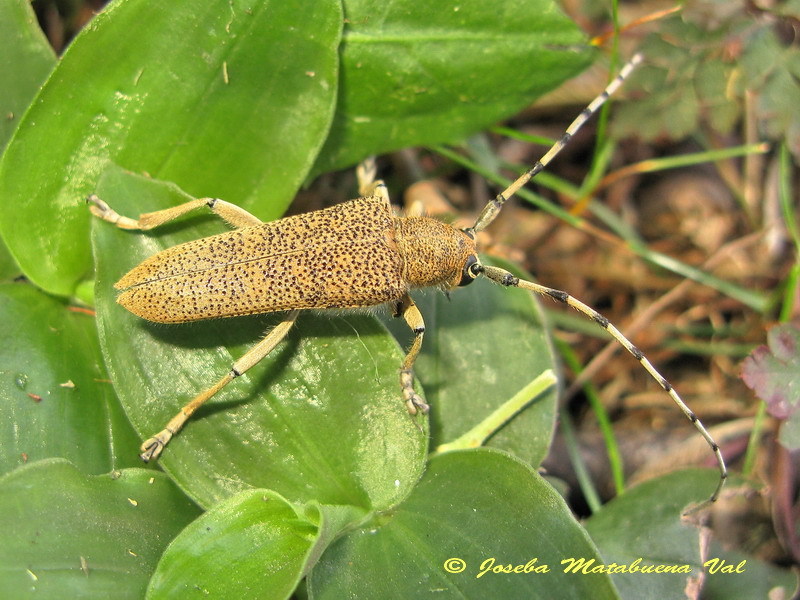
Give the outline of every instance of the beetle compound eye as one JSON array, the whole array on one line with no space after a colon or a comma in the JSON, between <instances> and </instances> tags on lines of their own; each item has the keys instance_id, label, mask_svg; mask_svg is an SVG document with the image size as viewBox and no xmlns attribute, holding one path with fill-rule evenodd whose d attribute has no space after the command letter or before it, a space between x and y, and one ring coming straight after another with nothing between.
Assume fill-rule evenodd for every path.
<instances>
[{"instance_id":1,"label":"beetle compound eye","mask_svg":"<svg viewBox=\"0 0 800 600\"><path fill-rule=\"evenodd\" d=\"M463 286L467 285L476 279L482 271L482 266L478 261L478 256L472 255L467 259L462 272L462 277L458 285Z\"/></svg>"},{"instance_id":2,"label":"beetle compound eye","mask_svg":"<svg viewBox=\"0 0 800 600\"><path fill-rule=\"evenodd\" d=\"M477 278L482 272L483 274L484 269L483 265L477 262L477 258L473 257L475 259L472 263L468 268L473 278Z\"/></svg>"}]
</instances>

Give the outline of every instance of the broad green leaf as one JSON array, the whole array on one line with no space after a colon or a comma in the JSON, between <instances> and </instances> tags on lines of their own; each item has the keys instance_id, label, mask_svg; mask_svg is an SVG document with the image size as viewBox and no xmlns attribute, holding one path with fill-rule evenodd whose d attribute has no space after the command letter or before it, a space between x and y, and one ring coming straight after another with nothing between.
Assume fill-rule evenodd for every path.
<instances>
[{"instance_id":1,"label":"broad green leaf","mask_svg":"<svg viewBox=\"0 0 800 600\"><path fill-rule=\"evenodd\" d=\"M1 237L0 238L0 282L10 281L21 275L21 272L15 261L8 250Z\"/></svg>"},{"instance_id":2,"label":"broad green leaf","mask_svg":"<svg viewBox=\"0 0 800 600\"><path fill-rule=\"evenodd\" d=\"M699 503L707 499L717 482L718 472L714 470L685 470L640 484L606 505L586 521L586 529L600 550L607 564L631 565L638 560L640 566L657 565L674 567L687 566L691 573L617 573L611 575L622 597L639 599L680 597L690 578L697 579L701 569L698 529L689 522L682 519L682 514L689 505Z\"/></svg>"},{"instance_id":3,"label":"broad green leaf","mask_svg":"<svg viewBox=\"0 0 800 600\"><path fill-rule=\"evenodd\" d=\"M3 91L0 98L0 154L11 136L20 118L56 63L56 58L54 53L38 25L34 12L28 0L4 0L0 5L0 64L4 65L0 73L0 87Z\"/></svg>"},{"instance_id":4,"label":"broad green leaf","mask_svg":"<svg viewBox=\"0 0 800 600\"><path fill-rule=\"evenodd\" d=\"M377 321L367 316L316 315L303 313L287 338L264 360L217 395L167 447L159 463L192 498L205 507L246 488L257 487L272 489L294 502L317 501L321 503L384 509L406 495L419 477L425 456L424 419L410 419L402 399L397 375L403 356L395 341ZM114 302L113 283L130 268L159 249L225 229L213 220L200 217L146 234L122 231L107 222L94 223L94 241L97 264L96 298L101 342L111 378L133 426L145 438L159 432L184 403L228 373L233 362L281 319L276 315L217 320L177 325L152 324L132 315ZM165 207L174 191L159 183L132 177L104 177L101 196L122 214Z\"/></svg>"},{"instance_id":5,"label":"broad green leaf","mask_svg":"<svg viewBox=\"0 0 800 600\"><path fill-rule=\"evenodd\" d=\"M4 598L33 598L61 600L65 598L132 599L142 598L148 582L165 547L180 530L198 515L199 511L162 473L139 469L128 469L101 476L84 475L67 461L51 459L22 467L0 479L0 522L4 540L0 547L0 596Z\"/></svg>"},{"instance_id":6,"label":"broad green leaf","mask_svg":"<svg viewBox=\"0 0 800 600\"><path fill-rule=\"evenodd\" d=\"M528 466L504 453L489 448L446 453L432 459L424 476L410 497L391 512L376 517L364 526L341 537L329 548L309 576L309 595L312 600L375 597L377 584L382 598L617 598L608 574L565 573L562 561L570 558L600 561L597 550L556 491ZM525 565L548 569L539 573L525 570ZM519 572L494 572L495 568L509 568Z\"/></svg>"},{"instance_id":7,"label":"broad green leaf","mask_svg":"<svg viewBox=\"0 0 800 600\"><path fill-rule=\"evenodd\" d=\"M800 590L797 574L788 568L779 567L767 560L735 550L724 549L712 541L706 568L707 575L703 587L703 600L725 600L733 598L768 598L772 597L795 598Z\"/></svg>"},{"instance_id":8,"label":"broad green leaf","mask_svg":"<svg viewBox=\"0 0 800 600\"><path fill-rule=\"evenodd\" d=\"M91 270L88 227L89 219L82 199L95 189L97 179L109 161L131 170L174 182L195 195L223 197L269 218L281 214L304 179L329 128L337 91L338 49L342 25L341 6L334 0L230 0L150 2L146 0L117 0L101 13L76 37L22 121L0 164L0 196L16 210L0 213L0 231L27 277L52 293L71 294L78 280Z\"/></svg>"},{"instance_id":9,"label":"broad green leaf","mask_svg":"<svg viewBox=\"0 0 800 600\"><path fill-rule=\"evenodd\" d=\"M57 60L54 54L37 23L35 15L28 0L6 0L0 3L0 64L4 66L0 72L0 89L4 91L0 96L0 156L21 117ZM0 281L12 279L21 272L0 238Z\"/></svg>"},{"instance_id":10,"label":"broad green leaf","mask_svg":"<svg viewBox=\"0 0 800 600\"><path fill-rule=\"evenodd\" d=\"M482 278L470 285L453 291L449 297L433 289L414 296L427 325L422 352L417 362L416 371L431 406L431 448L452 441L471 429L545 370L554 368L555 358L548 334L542 323L542 314L533 294L522 290L508 290ZM539 464L548 451L555 425L557 390L553 390L533 402L487 442L488 446L506 450L535 466ZM408 343L411 334L400 318L388 323L402 345ZM516 275L526 276L505 263L495 260L493 264L514 270Z\"/></svg>"},{"instance_id":11,"label":"broad green leaf","mask_svg":"<svg viewBox=\"0 0 800 600\"><path fill-rule=\"evenodd\" d=\"M8 472L25 462L51 457L67 458L84 472L98 474L140 463L133 452L137 439L121 408L108 379L100 352L94 319L86 314L72 311L66 303L47 295L26 283L0 284L0 361L2 365L0 381L0 474Z\"/></svg>"},{"instance_id":12,"label":"broad green leaf","mask_svg":"<svg viewBox=\"0 0 800 600\"><path fill-rule=\"evenodd\" d=\"M592 57L585 36L552 0L504 0L498 3L479 0L422 3L411 0L399 0L388 3L377 0L348 0L344 6L347 21L343 39L340 90L335 118L329 138L314 168L315 174L354 164L366 156L414 145L461 141L467 136L514 114L533 100L587 67Z\"/></svg>"},{"instance_id":13,"label":"broad green leaf","mask_svg":"<svg viewBox=\"0 0 800 600\"><path fill-rule=\"evenodd\" d=\"M315 547L324 536L327 507L296 507L279 495L268 490L250 490L236 495L218 504L184 530L167 549L150 584L148 598L173 598L199 591L206 595L225 598L257 597L277 600L291 596L308 567L308 560L316 560ZM351 519L357 513L350 511Z\"/></svg>"}]
</instances>

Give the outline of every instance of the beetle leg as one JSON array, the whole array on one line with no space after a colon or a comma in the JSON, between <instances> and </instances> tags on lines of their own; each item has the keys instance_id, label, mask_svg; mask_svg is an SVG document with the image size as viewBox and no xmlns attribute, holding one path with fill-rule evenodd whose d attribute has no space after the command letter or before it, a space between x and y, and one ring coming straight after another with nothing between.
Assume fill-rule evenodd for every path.
<instances>
[{"instance_id":1,"label":"beetle leg","mask_svg":"<svg viewBox=\"0 0 800 600\"><path fill-rule=\"evenodd\" d=\"M388 190L383 180L375 178L377 173L377 168L375 162L374 157L370 157L358 164L356 171L359 187L359 193L360 197L377 197L389 200Z\"/></svg>"},{"instance_id":2,"label":"beetle leg","mask_svg":"<svg viewBox=\"0 0 800 600\"><path fill-rule=\"evenodd\" d=\"M134 219L120 215L96 195L92 194L86 198L92 214L99 218L117 225L120 229L133 230L148 230L159 226L175 219L195 209L206 206L231 225L237 228L259 225L263 222L247 211L235 205L220 199L208 198L194 199L180 205L157 211L141 214L138 219Z\"/></svg>"},{"instance_id":3,"label":"beetle leg","mask_svg":"<svg viewBox=\"0 0 800 600\"><path fill-rule=\"evenodd\" d=\"M372 195L372 191L376 181L377 168L374 157L370 156L359 163L356 169L356 173L358 182L359 197L368 197Z\"/></svg>"},{"instance_id":4,"label":"beetle leg","mask_svg":"<svg viewBox=\"0 0 800 600\"><path fill-rule=\"evenodd\" d=\"M413 366L421 348L425 327L424 321L420 311L409 295L405 295L395 308L395 312L402 316L414 334L414 339L403 363L400 373L400 381L403 395L408 410L411 415L415 415L419 409L424 413L428 413L429 407L414 390L413 383Z\"/></svg>"},{"instance_id":5,"label":"beetle leg","mask_svg":"<svg viewBox=\"0 0 800 600\"><path fill-rule=\"evenodd\" d=\"M295 321L299 311L295 310L290 312L284 320L265 335L265 337L234 363L230 371L213 386L201 393L181 408L180 412L171 419L163 430L143 443L141 447L141 458L146 462L156 459L173 436L177 434L194 412L229 383L244 373L259 362L274 349L277 344L285 337Z\"/></svg>"}]
</instances>

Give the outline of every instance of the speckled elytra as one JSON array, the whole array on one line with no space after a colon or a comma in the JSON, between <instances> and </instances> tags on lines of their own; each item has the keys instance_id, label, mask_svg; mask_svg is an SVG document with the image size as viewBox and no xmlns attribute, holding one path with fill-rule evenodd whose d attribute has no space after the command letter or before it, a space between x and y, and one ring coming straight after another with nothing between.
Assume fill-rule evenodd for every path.
<instances>
[{"instance_id":1,"label":"speckled elytra","mask_svg":"<svg viewBox=\"0 0 800 600\"><path fill-rule=\"evenodd\" d=\"M154 322L173 323L289 310L284 320L236 362L224 377L186 404L164 429L141 444L142 460L154 460L195 411L221 389L263 359L287 334L300 311L310 309L346 309L388 304L396 317L402 316L415 335L401 367L400 382L403 397L411 415L429 408L414 390L412 368L420 350L425 329L423 317L409 294L410 289L435 286L447 290L468 284L482 275L502 286L523 288L565 303L596 322L640 362L692 422L711 447L719 464L720 480L709 501L717 499L728 473L718 446L703 425L643 354L598 312L566 293L518 278L503 269L482 264L477 253L475 236L495 219L505 201L544 168L642 60L637 54L595 100L578 116L541 160L487 204L473 226L462 230L425 216L394 217L385 184L374 179L374 162L368 161L358 168L361 197L327 209L265 223L239 207L219 199L199 198L169 209L143 214L137 220L121 216L95 195L88 198L92 214L123 229L149 230L205 205L235 228L231 231L181 244L153 255L127 273L115 286L120 292L117 301L134 314Z\"/></svg>"}]
</instances>

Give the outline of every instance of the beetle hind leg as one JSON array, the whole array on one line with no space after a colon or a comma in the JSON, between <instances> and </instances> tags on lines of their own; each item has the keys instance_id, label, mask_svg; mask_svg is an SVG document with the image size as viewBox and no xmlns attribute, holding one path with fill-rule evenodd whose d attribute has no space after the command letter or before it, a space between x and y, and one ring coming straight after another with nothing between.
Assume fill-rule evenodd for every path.
<instances>
[{"instance_id":1,"label":"beetle hind leg","mask_svg":"<svg viewBox=\"0 0 800 600\"><path fill-rule=\"evenodd\" d=\"M235 205L220 199L210 198L195 199L167 209L141 214L137 220L121 215L114 210L104 201L92 193L86 200L92 213L96 217L114 224L121 229L130 230L149 230L169 222L193 210L206 206L215 214L236 228L260 225L262 221L247 211Z\"/></svg>"},{"instance_id":2,"label":"beetle hind leg","mask_svg":"<svg viewBox=\"0 0 800 600\"><path fill-rule=\"evenodd\" d=\"M288 333L295 321L299 311L295 310L289 313L284 320L266 334L263 339L254 346L234 363L230 371L213 386L199 394L182 408L167 424L159 433L143 442L140 456L144 462L157 459L167 444L181 429L198 408L206 402L229 383L244 373L267 356Z\"/></svg>"}]
</instances>

